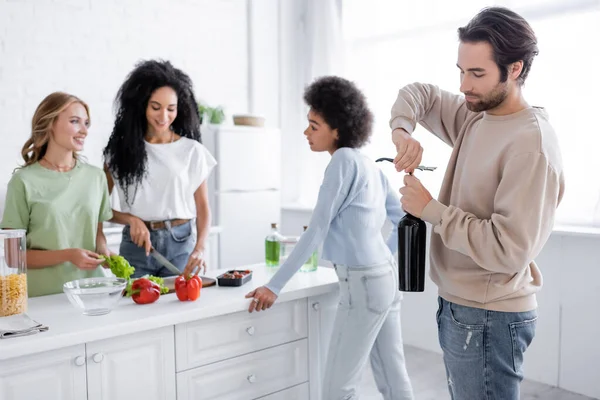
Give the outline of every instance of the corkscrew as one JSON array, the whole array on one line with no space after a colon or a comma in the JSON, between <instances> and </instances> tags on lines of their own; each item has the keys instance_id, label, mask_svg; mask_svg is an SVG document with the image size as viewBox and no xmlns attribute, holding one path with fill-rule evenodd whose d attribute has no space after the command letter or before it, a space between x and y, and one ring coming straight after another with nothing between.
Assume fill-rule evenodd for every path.
<instances>
[{"instance_id":1,"label":"corkscrew","mask_svg":"<svg viewBox=\"0 0 600 400\"><path fill-rule=\"evenodd\" d=\"M421 165L415 168L416 169L423 171L433 171L438 167L434 167L424 166ZM394 159L393 158L389 158L383 157L384 158L380 158L376 159L376 162L387 161L393 163Z\"/></svg>"}]
</instances>

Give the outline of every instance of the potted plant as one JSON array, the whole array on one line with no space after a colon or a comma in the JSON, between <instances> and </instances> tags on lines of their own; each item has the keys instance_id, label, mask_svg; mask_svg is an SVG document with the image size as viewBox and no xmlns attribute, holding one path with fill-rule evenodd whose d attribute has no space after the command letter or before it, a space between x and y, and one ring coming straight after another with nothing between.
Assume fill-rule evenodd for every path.
<instances>
[{"instance_id":1,"label":"potted plant","mask_svg":"<svg viewBox=\"0 0 600 400\"><path fill-rule=\"evenodd\" d=\"M199 113L202 119L202 123L215 124L220 124L224 122L225 116L223 108L220 106L215 107L211 107L203 103L199 103L198 106Z\"/></svg>"}]
</instances>

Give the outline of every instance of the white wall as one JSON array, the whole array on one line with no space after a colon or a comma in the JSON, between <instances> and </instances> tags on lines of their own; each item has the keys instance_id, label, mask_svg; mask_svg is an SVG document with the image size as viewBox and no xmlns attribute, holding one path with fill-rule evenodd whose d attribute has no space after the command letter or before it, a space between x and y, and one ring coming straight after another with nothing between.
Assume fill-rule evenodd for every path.
<instances>
[{"instance_id":1,"label":"white wall","mask_svg":"<svg viewBox=\"0 0 600 400\"><path fill-rule=\"evenodd\" d=\"M535 339L525 355L525 378L537 381L595 398L600 398L600 383L597 364L600 359L600 279L600 230L592 230L588 233L578 233L556 230L536 260L543 274L544 285L538 296L538 321ZM427 277L425 293L405 293L402 309L403 337L405 344L440 353L435 316L437 309L437 286ZM295 235L310 220L311 211L283 210L282 217L282 234Z\"/></svg>"},{"instance_id":2,"label":"white wall","mask_svg":"<svg viewBox=\"0 0 600 400\"><path fill-rule=\"evenodd\" d=\"M36 107L47 94L59 90L70 92L82 98L91 106L92 127L83 153L92 164L101 166L101 154L112 129L114 96L126 76L140 59L159 58L169 60L190 75L194 83L197 99L212 105L224 105L227 118L226 124L231 124L231 114L250 112L265 116L267 126L279 128L280 122L280 79L279 0L146 0L142 2L134 0L0 0L0 119L3 123L0 133L0 214L3 208L6 186L14 168L22 163L21 148L30 134L31 118Z\"/></svg>"},{"instance_id":3,"label":"white wall","mask_svg":"<svg viewBox=\"0 0 600 400\"><path fill-rule=\"evenodd\" d=\"M84 153L92 164L100 165L102 149L111 131L113 121L112 102L119 86L138 60L153 58L167 59L190 75L194 83L197 97L213 105L224 105L228 115L247 112L251 98L248 68L249 56L248 16L250 8L247 0L146 0L142 2L133 0L0 0L0 121L2 121L0 155L0 188L7 182L13 169L20 161L20 149L30 133L30 121L36 106L50 92L60 90L70 92L84 99L91 106L92 126ZM266 0L263 9L274 2Z\"/></svg>"},{"instance_id":4,"label":"white wall","mask_svg":"<svg viewBox=\"0 0 600 400\"><path fill-rule=\"evenodd\" d=\"M250 87L249 102L249 111L254 114L265 116L267 126L275 128L279 128L281 124L281 99L280 90L281 84L280 59L281 49L285 46L280 34L281 27L280 20L280 0L249 0L249 27L250 41L249 52L250 56L249 65L249 83Z\"/></svg>"}]
</instances>

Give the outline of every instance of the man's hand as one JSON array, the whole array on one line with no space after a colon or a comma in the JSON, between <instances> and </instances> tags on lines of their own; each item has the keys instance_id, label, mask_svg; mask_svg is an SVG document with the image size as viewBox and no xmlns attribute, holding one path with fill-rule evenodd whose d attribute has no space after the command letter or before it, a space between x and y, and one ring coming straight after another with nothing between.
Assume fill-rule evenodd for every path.
<instances>
[{"instance_id":1,"label":"man's hand","mask_svg":"<svg viewBox=\"0 0 600 400\"><path fill-rule=\"evenodd\" d=\"M432 199L430 192L425 188L419 179L411 175L405 175L404 180L405 186L400 189L402 208L403 206L404 211L418 218L422 216L423 211L426 206Z\"/></svg>"},{"instance_id":2,"label":"man's hand","mask_svg":"<svg viewBox=\"0 0 600 400\"><path fill-rule=\"evenodd\" d=\"M394 160L395 167L398 172L403 171L408 173L412 173L416 167L420 165L422 159L423 149L419 142L415 139L403 129L397 128L392 133L392 140L396 147L397 155Z\"/></svg>"}]
</instances>

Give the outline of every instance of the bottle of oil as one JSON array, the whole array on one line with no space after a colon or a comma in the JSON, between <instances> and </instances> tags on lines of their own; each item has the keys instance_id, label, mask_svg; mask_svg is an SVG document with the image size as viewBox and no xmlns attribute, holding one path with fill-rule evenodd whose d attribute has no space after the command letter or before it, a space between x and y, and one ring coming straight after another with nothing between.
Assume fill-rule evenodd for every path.
<instances>
[{"instance_id":1,"label":"bottle of oil","mask_svg":"<svg viewBox=\"0 0 600 400\"><path fill-rule=\"evenodd\" d=\"M300 269L301 272L309 272L317 270L318 264L318 250L315 250L311 255L308 260L304 263ZM304 226L304 233L307 229L307 226Z\"/></svg>"},{"instance_id":2,"label":"bottle of oil","mask_svg":"<svg viewBox=\"0 0 600 400\"><path fill-rule=\"evenodd\" d=\"M280 261L281 236L279 233L277 227L277 223L271 223L271 231L265 239L265 261L266 265L270 267L275 267L280 265Z\"/></svg>"}]
</instances>

